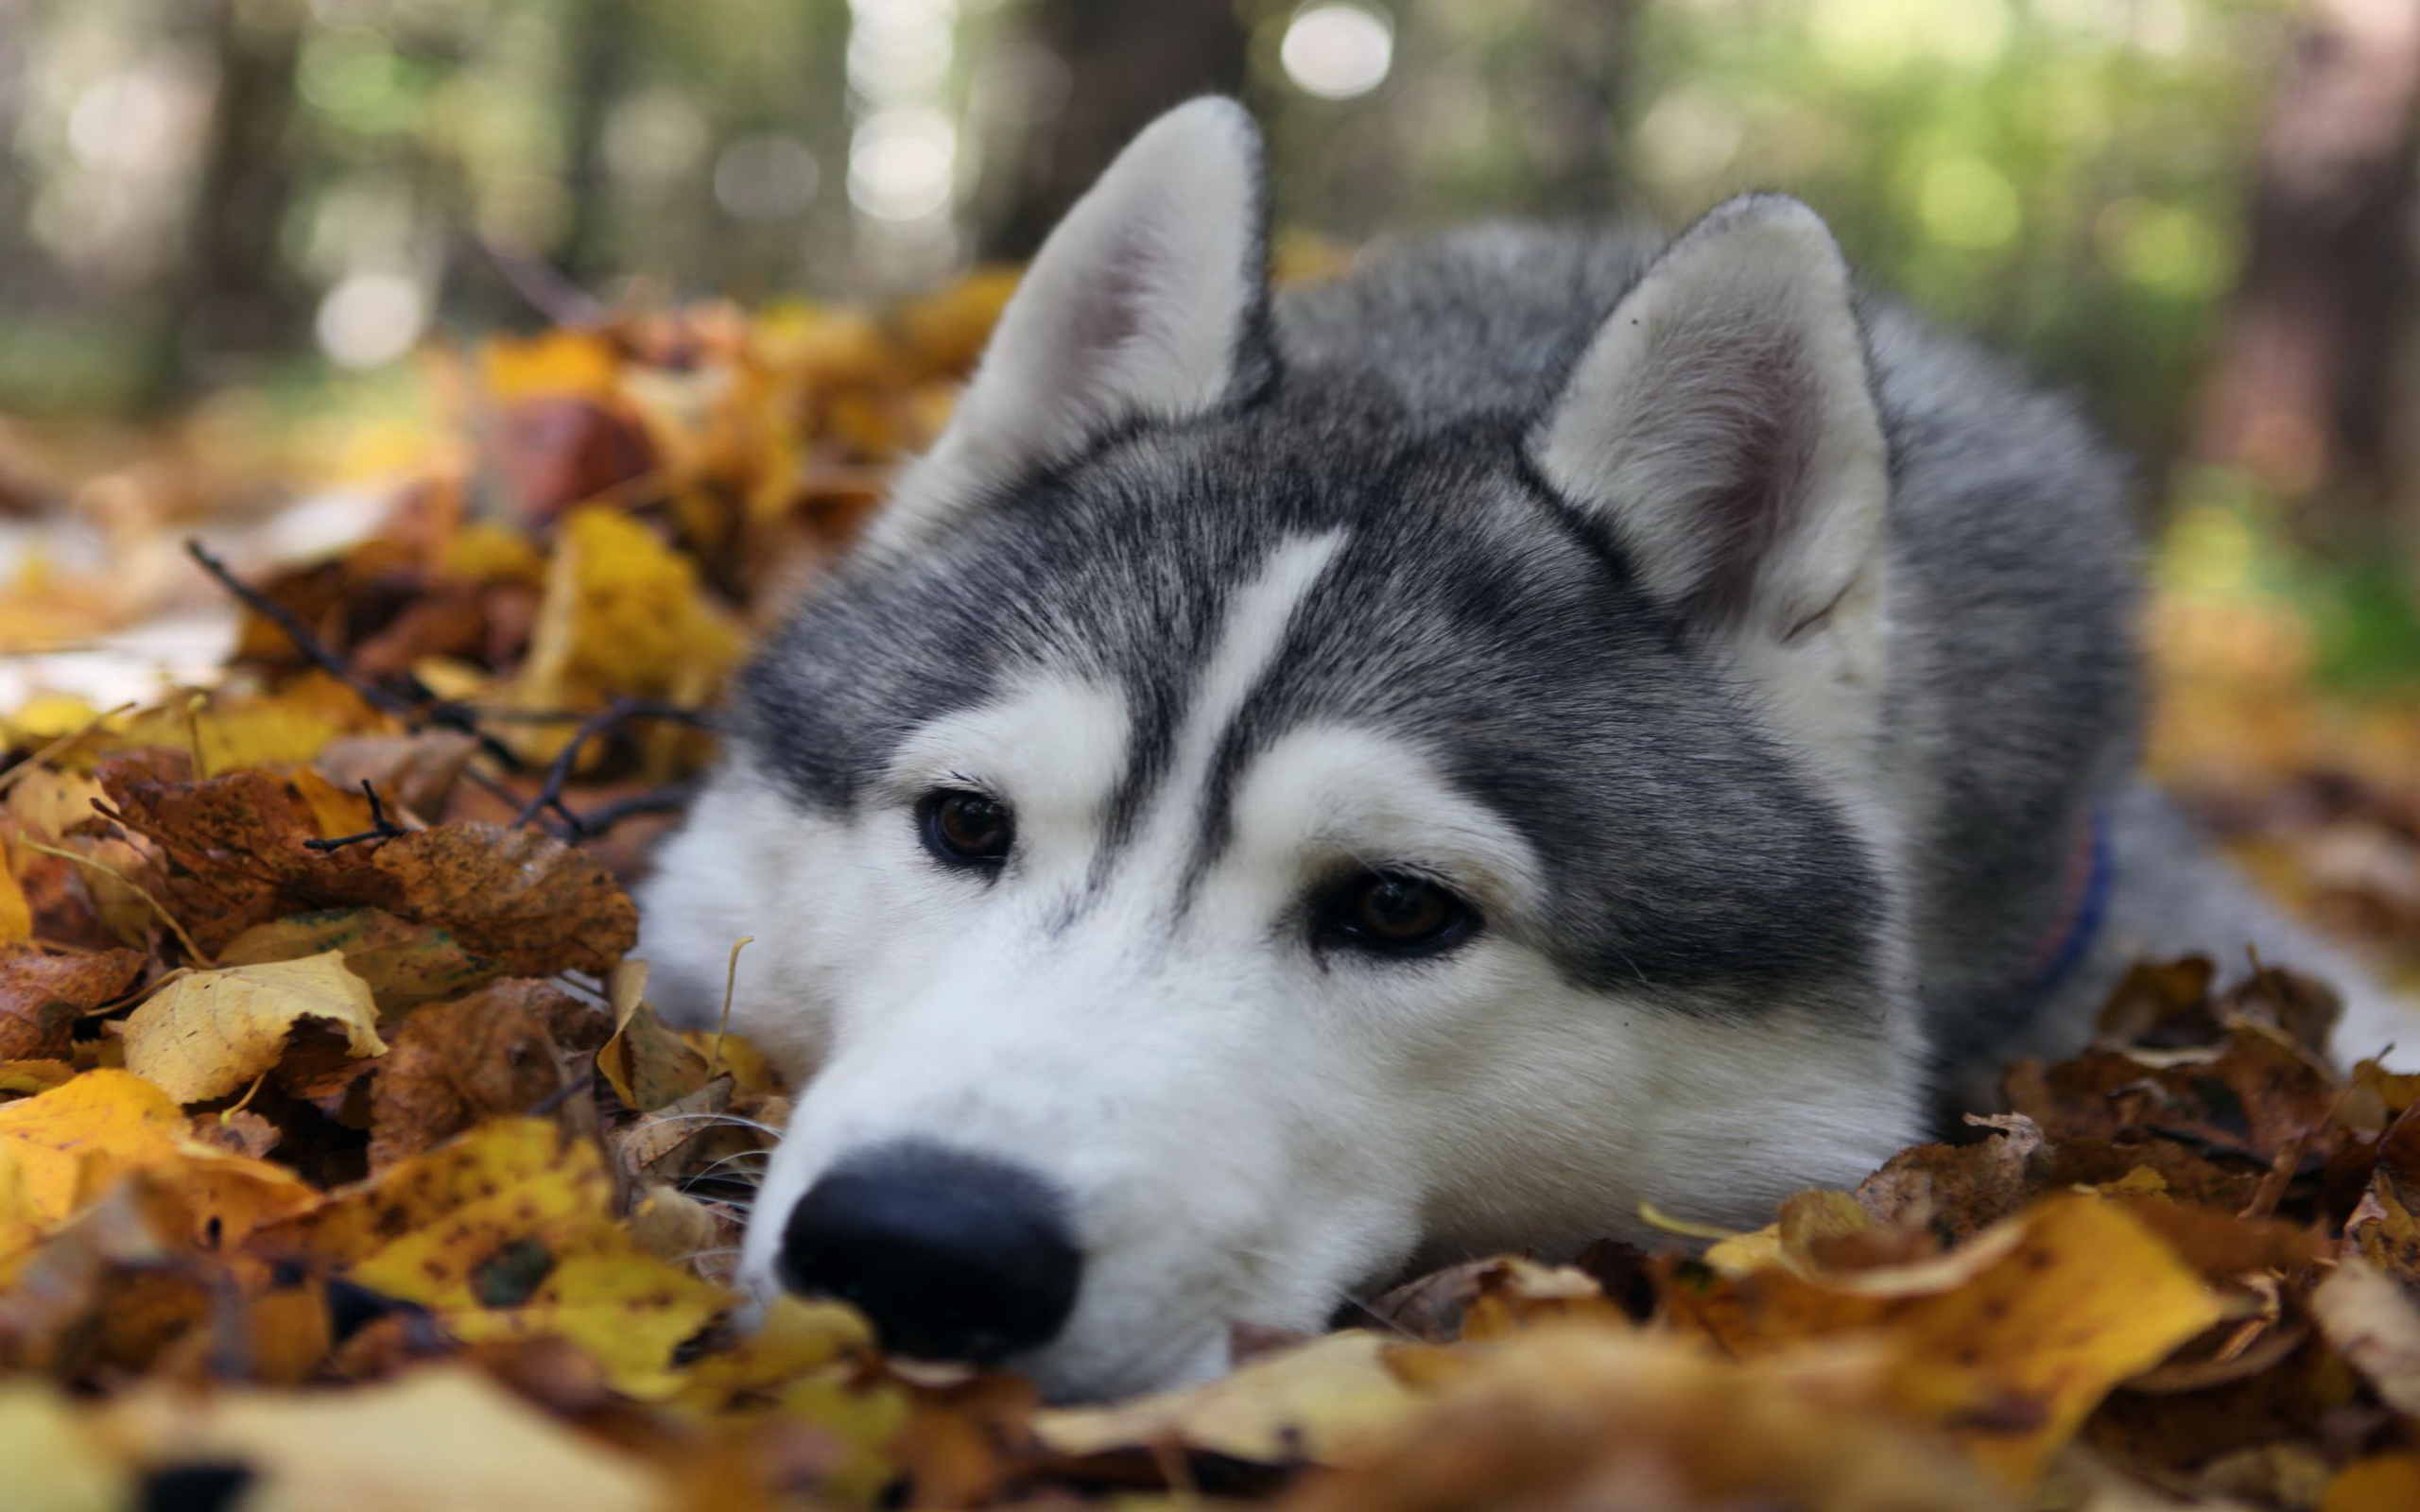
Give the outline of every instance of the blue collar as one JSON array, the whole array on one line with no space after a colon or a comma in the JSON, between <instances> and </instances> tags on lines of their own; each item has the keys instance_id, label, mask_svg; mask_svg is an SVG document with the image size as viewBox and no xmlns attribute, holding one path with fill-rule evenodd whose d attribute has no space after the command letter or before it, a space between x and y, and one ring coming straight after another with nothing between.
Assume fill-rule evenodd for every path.
<instances>
[{"instance_id":1,"label":"blue collar","mask_svg":"<svg viewBox=\"0 0 2420 1512\"><path fill-rule=\"evenodd\" d=\"M2056 933L2046 939L2037 963L2014 999L2020 1015L2029 1015L2066 984L2096 944L2105 925L2114 886L2114 860L2105 815L2096 812L2090 816L2069 886L2070 904Z\"/></svg>"}]
</instances>

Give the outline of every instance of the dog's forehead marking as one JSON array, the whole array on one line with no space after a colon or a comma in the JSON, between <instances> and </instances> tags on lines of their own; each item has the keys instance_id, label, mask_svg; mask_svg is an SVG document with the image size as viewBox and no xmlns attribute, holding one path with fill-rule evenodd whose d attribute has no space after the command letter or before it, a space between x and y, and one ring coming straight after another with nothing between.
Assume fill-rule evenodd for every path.
<instances>
[{"instance_id":1,"label":"dog's forehead marking","mask_svg":"<svg viewBox=\"0 0 2420 1512\"><path fill-rule=\"evenodd\" d=\"M1332 530L1316 535L1288 537L1264 561L1256 575L1229 598L1222 620L1182 712L1156 793L1150 797L1129 850L1133 863L1171 881L1184 875L1195 833L1195 816L1228 732L1284 650L1296 616L1338 556L1347 532ZM1112 854L1105 842L1103 877L1126 857Z\"/></svg>"}]
</instances>

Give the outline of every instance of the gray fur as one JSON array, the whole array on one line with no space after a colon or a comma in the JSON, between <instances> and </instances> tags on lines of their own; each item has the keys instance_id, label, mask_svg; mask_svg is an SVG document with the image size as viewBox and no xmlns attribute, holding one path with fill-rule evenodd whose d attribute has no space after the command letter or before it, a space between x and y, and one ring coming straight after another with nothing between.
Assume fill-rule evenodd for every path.
<instances>
[{"instance_id":1,"label":"gray fur","mask_svg":"<svg viewBox=\"0 0 2420 1512\"><path fill-rule=\"evenodd\" d=\"M844 806L900 735L940 713L977 701L1017 668L1073 664L1115 678L1146 712L1130 771L1138 802L1228 593L1279 534L1347 525L1352 542L1229 742L1241 753L1303 718L1359 711L1443 749L1469 787L1510 815L1551 860L1564 911L1544 941L1577 977L1645 985L1684 1009L1746 1011L1778 978L1829 977L1846 1015L1870 992L1859 941L1878 905L1869 859L1673 626L1640 596L1616 549L1546 492L1522 465L1521 444L1594 330L1663 244L1637 231L1594 235L1497 225L1374 253L1347 279L1283 293L1274 303L1277 381L1207 419L1131 427L1054 472L1026 479L917 558L862 563L809 602L747 675L738 738L806 804ZM1913 906L1920 991L1946 1070L2045 1041L2039 1022L2011 1019L2028 963L2068 908L2074 837L2098 808L2120 816L2118 938L2151 952L2231 945L2231 928L2200 929L2167 904L2207 860L2135 820L2137 560L2124 467L2066 400L2030 387L2008 368L1877 300L1863 311L1895 482L1890 531L1897 574L1885 761L1922 803L1902 885ZM2123 965L2110 948L2047 1009L2066 1031Z\"/></svg>"}]
</instances>

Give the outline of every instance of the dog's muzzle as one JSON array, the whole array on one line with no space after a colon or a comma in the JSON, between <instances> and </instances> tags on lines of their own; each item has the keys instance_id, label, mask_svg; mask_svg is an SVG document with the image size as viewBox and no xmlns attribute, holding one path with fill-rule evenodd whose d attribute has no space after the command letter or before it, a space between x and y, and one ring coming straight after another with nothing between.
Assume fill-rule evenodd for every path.
<instances>
[{"instance_id":1,"label":"dog's muzzle","mask_svg":"<svg viewBox=\"0 0 2420 1512\"><path fill-rule=\"evenodd\" d=\"M798 1292L841 1298L867 1314L887 1350L912 1357L990 1364L1049 1341L1063 1327L1075 1302L1083 1265L1060 1193L1035 1174L1002 1161L922 1142L901 1142L849 1156L818 1179L794 1208L784 1229L779 1266L784 1284Z\"/></svg>"}]
</instances>

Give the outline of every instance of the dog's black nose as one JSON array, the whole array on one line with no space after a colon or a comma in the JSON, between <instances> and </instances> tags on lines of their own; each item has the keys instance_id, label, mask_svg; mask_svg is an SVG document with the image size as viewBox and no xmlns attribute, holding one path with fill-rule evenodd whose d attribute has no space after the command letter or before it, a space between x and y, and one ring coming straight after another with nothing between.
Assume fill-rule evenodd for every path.
<instances>
[{"instance_id":1,"label":"dog's black nose","mask_svg":"<svg viewBox=\"0 0 2420 1512\"><path fill-rule=\"evenodd\" d=\"M917 1357L989 1363L1046 1342L1058 1332L1074 1306L1082 1263L1058 1193L1038 1176L1005 1162L925 1143L902 1143L850 1158L819 1179L795 1207L785 1228L781 1258L782 1280L795 1291L839 1297L856 1306L872 1319L886 1349Z\"/></svg>"}]
</instances>

